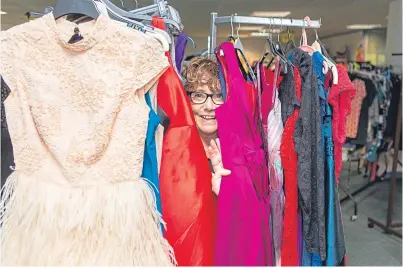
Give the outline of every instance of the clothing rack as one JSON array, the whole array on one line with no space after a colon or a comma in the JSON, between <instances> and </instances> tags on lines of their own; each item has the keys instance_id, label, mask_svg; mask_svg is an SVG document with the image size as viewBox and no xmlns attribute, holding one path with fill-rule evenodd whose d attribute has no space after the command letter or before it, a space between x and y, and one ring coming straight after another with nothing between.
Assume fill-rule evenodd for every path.
<instances>
[{"instance_id":1,"label":"clothing rack","mask_svg":"<svg viewBox=\"0 0 403 268\"><path fill-rule=\"evenodd\" d=\"M381 182L385 180L384 178L376 176L374 180L370 180L364 185L357 189L351 193L341 182L338 187L347 195L343 198L339 200L341 204L348 200L352 201L354 205L354 215L349 218L353 221L357 220L358 210L358 201L356 201L355 196L359 194L367 189L371 187L375 184ZM354 64L356 64L368 69L373 70L383 70L387 69L391 70L393 68L390 66L379 67L372 65L369 61L365 62L361 62L349 61L349 69L353 70ZM351 169L351 162L356 160L349 160L348 175L348 181L350 181ZM368 169L368 165L365 169L364 178L371 175L371 170L367 175ZM361 174L360 167L359 167L361 159L359 159L357 168L358 174ZM369 225L372 229L373 224L369 222ZM393 170L397 171L397 167ZM400 161L396 160L400 163L401 165Z\"/></svg>"},{"instance_id":2,"label":"clothing rack","mask_svg":"<svg viewBox=\"0 0 403 268\"><path fill-rule=\"evenodd\" d=\"M393 223L392 219L396 193L397 166L398 162L398 158L402 128L402 95L400 94L399 106L398 110L397 119L397 123L395 135L394 146L394 152L392 170L392 175L389 186L389 194L387 214L386 225L380 222L371 217L368 218L368 227L372 229L375 225L381 228L388 234L392 234L398 237L402 238L402 234L392 229L402 227L402 222Z\"/></svg>"},{"instance_id":3,"label":"clothing rack","mask_svg":"<svg viewBox=\"0 0 403 268\"><path fill-rule=\"evenodd\" d=\"M235 15L231 16L226 16L218 17L218 13L212 12L210 22L210 32L208 48L209 55L213 55L212 54L216 46L217 32L217 25L221 24L256 25L279 26L289 27L312 28L320 28L321 24L321 20L312 20L310 21L302 19L277 18L261 17L257 17L239 16Z\"/></svg>"}]
</instances>

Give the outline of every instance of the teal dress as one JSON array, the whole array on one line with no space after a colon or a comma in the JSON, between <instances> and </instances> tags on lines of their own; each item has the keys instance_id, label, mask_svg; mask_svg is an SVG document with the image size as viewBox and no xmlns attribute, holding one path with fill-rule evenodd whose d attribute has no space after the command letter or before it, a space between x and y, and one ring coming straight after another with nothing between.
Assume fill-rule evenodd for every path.
<instances>
[{"instance_id":1,"label":"teal dress","mask_svg":"<svg viewBox=\"0 0 403 268\"><path fill-rule=\"evenodd\" d=\"M319 95L322 119L322 142L325 158L325 173L326 193L325 197L326 203L326 260L321 264L319 264L319 259L312 255L312 266L339 266L343 259L345 252L345 248L344 235L342 223L340 203L338 197L335 173L334 150L334 145L332 133L332 110L327 100L328 94L324 86L325 75L323 74L322 69L324 58L320 52L314 52L312 56L314 72L315 72L318 78L319 88Z\"/></svg>"},{"instance_id":2,"label":"teal dress","mask_svg":"<svg viewBox=\"0 0 403 268\"><path fill-rule=\"evenodd\" d=\"M162 215L162 210L160 193L160 189L158 171L158 165L157 161L156 146L155 135L157 128L160 123L160 119L153 109L151 105L151 101L149 93L146 93L145 98L146 102L150 109L145 144L144 157L143 162L142 177L150 183L154 190L156 199L156 203L158 212ZM163 231L163 227L161 225L161 232Z\"/></svg>"}]
</instances>

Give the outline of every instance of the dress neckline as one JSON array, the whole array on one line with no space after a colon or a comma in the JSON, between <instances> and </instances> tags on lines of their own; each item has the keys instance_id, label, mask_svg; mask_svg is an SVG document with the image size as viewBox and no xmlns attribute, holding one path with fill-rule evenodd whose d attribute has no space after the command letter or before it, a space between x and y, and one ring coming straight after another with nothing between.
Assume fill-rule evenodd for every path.
<instances>
[{"instance_id":1,"label":"dress neckline","mask_svg":"<svg viewBox=\"0 0 403 268\"><path fill-rule=\"evenodd\" d=\"M63 47L69 50L77 52L88 50L94 46L103 39L106 33L107 28L111 20L109 17L102 14L94 21L85 23L78 25L65 19L58 22L56 21L52 11L42 17L45 23L49 28L53 38ZM90 28L89 32L82 36L85 38L75 43L70 43L63 36L72 36L74 33L74 28L78 26L79 29L82 25L86 27ZM91 23L90 27L85 24L89 24Z\"/></svg>"}]
</instances>

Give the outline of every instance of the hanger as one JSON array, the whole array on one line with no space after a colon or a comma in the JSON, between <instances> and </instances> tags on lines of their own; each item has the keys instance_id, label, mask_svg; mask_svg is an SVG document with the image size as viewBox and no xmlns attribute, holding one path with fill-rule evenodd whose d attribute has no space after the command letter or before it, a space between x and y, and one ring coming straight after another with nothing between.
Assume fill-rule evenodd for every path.
<instances>
[{"instance_id":1,"label":"hanger","mask_svg":"<svg viewBox=\"0 0 403 268\"><path fill-rule=\"evenodd\" d=\"M270 50L273 56L278 56L280 60L280 62L284 68L284 73L286 74L288 71L288 65L289 63L292 67L293 65L286 57L282 49L279 37L280 34L278 34L277 39L278 39L277 42L273 42L271 35L267 40ZM282 18L281 20L281 30L282 28ZM270 31L272 28L273 27L270 27Z\"/></svg>"},{"instance_id":2,"label":"hanger","mask_svg":"<svg viewBox=\"0 0 403 268\"><path fill-rule=\"evenodd\" d=\"M290 31L288 25L287 27L287 31L288 41L285 46L285 49L284 50L286 55L291 51L296 48L295 42L290 38Z\"/></svg>"},{"instance_id":3,"label":"hanger","mask_svg":"<svg viewBox=\"0 0 403 268\"><path fill-rule=\"evenodd\" d=\"M240 22L237 29L237 38L234 43L234 47L239 50L243 53L244 53L244 48L240 39L239 32L239 30L241 26Z\"/></svg>"},{"instance_id":4,"label":"hanger","mask_svg":"<svg viewBox=\"0 0 403 268\"><path fill-rule=\"evenodd\" d=\"M140 23L140 21L146 21L151 22L152 20L152 16L136 13L136 10L130 12L123 10L122 9L118 7L109 0L99 0L102 2L107 6L108 10L116 16L123 17L133 20L135 20ZM166 24L171 26L175 29L180 32L183 30L183 25L182 25L176 21L170 18L167 18L167 14L169 13L171 17L175 15L171 14L175 12L176 18L180 18L178 13L175 9L171 8L169 8L169 12L166 12L166 14L161 14L161 9L159 9L160 11L158 15L164 18L165 25ZM159 6L162 6L163 1L159 1ZM146 25L147 26L151 28L153 28L153 27ZM144 25L146 24L141 23Z\"/></svg>"},{"instance_id":5,"label":"hanger","mask_svg":"<svg viewBox=\"0 0 403 268\"><path fill-rule=\"evenodd\" d=\"M234 30L233 19L234 15L231 15L231 36L228 37L228 41L232 42L234 45L234 49L235 49L238 61L239 67L243 75L246 80L248 79L252 80L256 87L257 81L256 76L255 76L253 71L249 64L244 52L243 46L239 38L239 28L240 24L239 23L237 34L238 36L236 40L234 37ZM241 56L241 58L238 57Z\"/></svg>"},{"instance_id":6,"label":"hanger","mask_svg":"<svg viewBox=\"0 0 403 268\"><path fill-rule=\"evenodd\" d=\"M261 58L260 63L263 64L263 63L267 57L267 56L271 54L272 56L272 60L271 58L270 65L271 63L274 59L276 55L276 53L274 50L273 52L270 46L270 52L267 52L267 48L265 44L263 54ZM271 33L270 32L272 27L271 22L271 18L269 18L270 20L270 27L268 31L269 35L267 39L268 43L271 37Z\"/></svg>"},{"instance_id":7,"label":"hanger","mask_svg":"<svg viewBox=\"0 0 403 268\"><path fill-rule=\"evenodd\" d=\"M55 7L53 10L53 14L56 20L66 15L73 14L80 14L84 15L93 19L97 19L99 17L100 13L97 6L96 5L93 0L72 0L68 1L64 0L57 0L56 3Z\"/></svg>"},{"instance_id":8,"label":"hanger","mask_svg":"<svg viewBox=\"0 0 403 268\"><path fill-rule=\"evenodd\" d=\"M108 11L118 20L126 23L130 27L141 31L146 34L151 36L159 42L162 46L165 51L169 51L170 45L171 40L169 34L162 30L144 24L134 19L131 19L120 14L123 13L131 15L133 17L137 17L128 12L124 11L120 9L113 4L108 0L99 0L104 3Z\"/></svg>"},{"instance_id":9,"label":"hanger","mask_svg":"<svg viewBox=\"0 0 403 268\"><path fill-rule=\"evenodd\" d=\"M193 48L196 48L196 44L194 40L189 36L187 36L187 38L190 42L191 41Z\"/></svg>"},{"instance_id":10,"label":"hanger","mask_svg":"<svg viewBox=\"0 0 403 268\"><path fill-rule=\"evenodd\" d=\"M306 52L308 52L311 56L314 51L315 51L312 47L307 45L307 39L306 30L304 26L302 29L302 33L300 43L300 49ZM310 19L307 15L304 19L304 20L307 24L307 26L310 26Z\"/></svg>"},{"instance_id":11,"label":"hanger","mask_svg":"<svg viewBox=\"0 0 403 268\"><path fill-rule=\"evenodd\" d=\"M337 85L338 83L338 72L335 64L331 59L331 58L328 54L323 44L319 39L318 34L316 29L314 29L315 31L315 36L316 40L315 41L312 45L311 47L316 51L320 52L323 56L328 66L332 72L333 80L333 85ZM324 73L326 72L327 74L327 71L324 71Z\"/></svg>"}]
</instances>

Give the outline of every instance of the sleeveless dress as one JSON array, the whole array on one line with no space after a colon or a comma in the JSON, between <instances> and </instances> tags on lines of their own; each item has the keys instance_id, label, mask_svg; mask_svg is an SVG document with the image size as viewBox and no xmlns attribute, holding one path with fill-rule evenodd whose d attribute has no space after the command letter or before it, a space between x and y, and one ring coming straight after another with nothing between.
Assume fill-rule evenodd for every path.
<instances>
[{"instance_id":1,"label":"sleeveless dress","mask_svg":"<svg viewBox=\"0 0 403 268\"><path fill-rule=\"evenodd\" d=\"M239 69L235 50L233 44L229 42L225 42L216 49L223 51L223 56L216 52L223 67L227 69L230 77L230 96L225 103L216 109L216 116L218 123L218 133L220 140L224 167L231 170L231 174L222 180L218 200L218 208L217 231L215 249L215 266L272 266L272 254L269 223L270 207L270 199L267 179L268 175L261 138L252 115L249 100L247 96L245 81Z\"/></svg>"},{"instance_id":2,"label":"sleeveless dress","mask_svg":"<svg viewBox=\"0 0 403 268\"><path fill-rule=\"evenodd\" d=\"M11 91L5 103L8 124L13 145L16 169L9 178L4 188L0 205L1 217L1 264L5 266L155 266L171 266L173 261L172 249L159 231L161 220L158 214L152 189L141 176L149 110L144 95L169 65L160 45L151 38L103 15L96 20L78 25L85 39L73 44L68 43L76 25L64 19L56 23L53 14L49 13L38 19L15 27L1 34L1 67L0 72Z\"/></svg>"},{"instance_id":3,"label":"sleeveless dress","mask_svg":"<svg viewBox=\"0 0 403 268\"><path fill-rule=\"evenodd\" d=\"M274 91L272 98L273 106L267 118L267 123L268 165L271 194L270 206L271 204L272 233L272 237L274 248L274 252L275 260L274 265L281 266L281 256L282 240L283 224L284 202L285 200L283 188L283 170L280 152L281 139L283 135L283 125L281 115L281 105L278 94L278 89L277 85L278 73L280 66L277 60L275 78L273 83Z\"/></svg>"},{"instance_id":4,"label":"sleeveless dress","mask_svg":"<svg viewBox=\"0 0 403 268\"><path fill-rule=\"evenodd\" d=\"M213 266L213 260L216 222L216 199L212 190L211 175L206 154L203 147L194 119L189 100L181 81L172 66L171 58L168 52L166 54L171 65L159 79L157 99L158 104L165 112L170 119L170 123L163 138L163 146L160 175L160 183L163 218L167 225L164 235L174 249L176 260L180 266ZM153 17L153 26L165 30L164 19Z\"/></svg>"},{"instance_id":5,"label":"sleeveless dress","mask_svg":"<svg viewBox=\"0 0 403 268\"><path fill-rule=\"evenodd\" d=\"M293 112L286 122L281 142L280 151L284 174L284 193L286 197L284 208L284 224L282 242L282 255L281 262L283 266L299 266L298 235L298 196L297 173L297 154L294 149L295 145L293 140L294 134L294 130L299 114L299 107L293 110ZM294 74L296 96L299 102L301 96L301 79L298 68L294 67Z\"/></svg>"},{"instance_id":6,"label":"sleeveless dress","mask_svg":"<svg viewBox=\"0 0 403 268\"><path fill-rule=\"evenodd\" d=\"M150 109L147 130L145 145L142 175L143 179L147 179L154 189L156 201L157 209L160 215L162 215L162 210L160 193L160 189L158 173L158 167L157 156L155 135L160 122L160 118L155 112L152 107L151 100L149 92L147 92L145 96L146 103ZM163 231L163 226L161 226L161 231Z\"/></svg>"}]
</instances>

